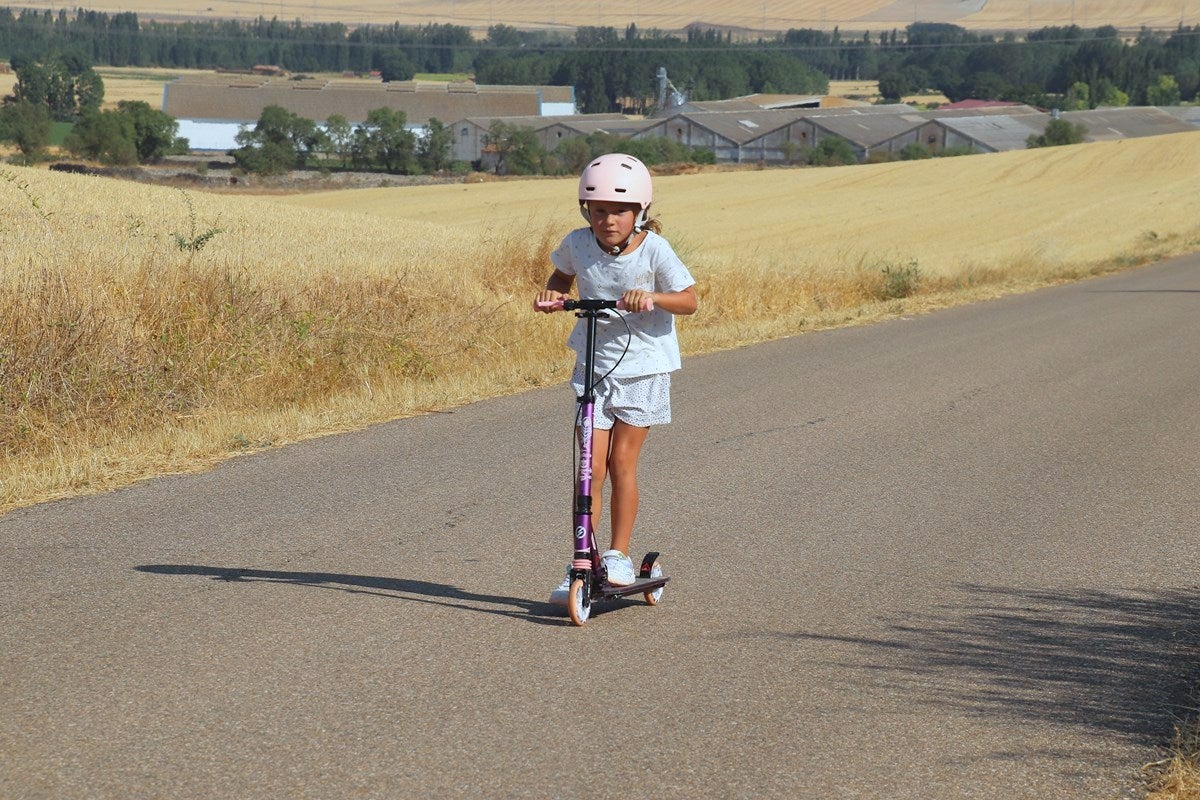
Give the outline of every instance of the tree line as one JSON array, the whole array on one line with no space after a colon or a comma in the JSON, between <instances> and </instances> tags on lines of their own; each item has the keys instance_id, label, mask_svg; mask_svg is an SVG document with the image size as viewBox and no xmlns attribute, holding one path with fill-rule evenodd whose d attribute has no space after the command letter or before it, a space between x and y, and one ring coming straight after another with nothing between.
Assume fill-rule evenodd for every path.
<instances>
[{"instance_id":1,"label":"tree line","mask_svg":"<svg viewBox=\"0 0 1200 800\"><path fill-rule=\"evenodd\" d=\"M0 9L0 56L45 60L54 54L73 53L92 63L119 66L242 69L269 63L291 71L380 72L385 79L408 79L416 73L471 73L479 83L574 85L583 112L647 111L657 99L656 69L666 67L673 83L695 100L718 99L757 92L823 93L831 79L879 80L885 96L894 98L926 89L956 100L971 97L1018 100L1053 107L1084 83L1092 106L1124 97L1136 105L1163 99L1162 87L1173 85L1165 99L1192 102L1200 89L1200 26L1180 26L1169 34L1146 30L1127 43L1114 28L1047 27L1023 37L976 34L951 24L915 23L902 30L844 38L838 30L797 29L753 41L734 41L729 34L690 28L684 36L637 28L581 27L573 35L492 25L485 40L475 40L466 27L444 24L417 26L286 22L275 19L142 22L135 13Z\"/></svg>"},{"instance_id":2,"label":"tree line","mask_svg":"<svg viewBox=\"0 0 1200 800\"><path fill-rule=\"evenodd\" d=\"M405 112L383 107L369 111L366 120L354 126L343 115L334 115L321 124L277 106L265 107L254 127L241 130L236 137L239 147L230 152L239 168L258 175L278 175L294 169L352 169L404 174L462 173L471 168L484 168L484 164L459 162L452 159L453 135L447 126L436 118L430 120L421 136L408 129ZM635 141L603 132L562 141L552 152L542 148L533 129L495 120L483 138L495 160L487 167L500 174L522 175L543 174L575 174L598 155L616 150L632 153L651 165L676 162L715 163L715 154L710 150L688 147L661 137Z\"/></svg>"},{"instance_id":3,"label":"tree line","mask_svg":"<svg viewBox=\"0 0 1200 800\"><path fill-rule=\"evenodd\" d=\"M13 57L12 65L17 77L13 95L0 104L0 141L16 144L19 154L16 160L28 164L40 159L49 145L54 122L74 123L62 144L70 152L110 164L154 163L167 154L187 152L188 141L177 136L178 125L175 119L141 101L120 101L115 109L100 110L104 94L104 83L93 67L75 53L56 57L43 63L21 56Z\"/></svg>"}]
</instances>

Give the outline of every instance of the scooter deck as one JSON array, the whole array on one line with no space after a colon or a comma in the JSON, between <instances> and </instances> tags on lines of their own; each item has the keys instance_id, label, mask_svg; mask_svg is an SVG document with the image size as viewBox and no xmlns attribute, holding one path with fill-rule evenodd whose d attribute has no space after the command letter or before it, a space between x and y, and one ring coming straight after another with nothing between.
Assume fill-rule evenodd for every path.
<instances>
[{"instance_id":1,"label":"scooter deck","mask_svg":"<svg viewBox=\"0 0 1200 800\"><path fill-rule=\"evenodd\" d=\"M653 578L638 578L633 584L626 586L614 586L606 584L599 589L599 596L603 598L624 596L632 594L639 594L657 589L665 585L670 580L666 575Z\"/></svg>"}]
</instances>

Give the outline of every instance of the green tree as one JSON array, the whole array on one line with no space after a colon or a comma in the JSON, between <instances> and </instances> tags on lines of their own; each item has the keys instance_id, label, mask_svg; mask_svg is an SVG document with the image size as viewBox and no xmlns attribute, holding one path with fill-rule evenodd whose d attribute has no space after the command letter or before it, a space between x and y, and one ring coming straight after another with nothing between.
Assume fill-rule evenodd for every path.
<instances>
[{"instance_id":1,"label":"green tree","mask_svg":"<svg viewBox=\"0 0 1200 800\"><path fill-rule=\"evenodd\" d=\"M75 114L82 114L99 109L103 100L105 92L103 81L99 74L89 67L79 75L73 77L73 85L75 104Z\"/></svg>"},{"instance_id":2,"label":"green tree","mask_svg":"<svg viewBox=\"0 0 1200 800\"><path fill-rule=\"evenodd\" d=\"M1026 143L1028 148L1033 148L1077 144L1082 142L1087 132L1087 127L1080 123L1073 124L1063 119L1051 119L1048 123L1045 130L1042 134L1029 136Z\"/></svg>"},{"instance_id":3,"label":"green tree","mask_svg":"<svg viewBox=\"0 0 1200 800\"><path fill-rule=\"evenodd\" d=\"M919 160L932 158L934 154L927 146L920 142L913 142L904 146L899 153L900 160Z\"/></svg>"},{"instance_id":4,"label":"green tree","mask_svg":"<svg viewBox=\"0 0 1200 800\"><path fill-rule=\"evenodd\" d=\"M414 77L416 70L411 62L404 52L397 49L387 52L380 60L379 68L383 82L402 81L408 81Z\"/></svg>"},{"instance_id":5,"label":"green tree","mask_svg":"<svg viewBox=\"0 0 1200 800\"><path fill-rule=\"evenodd\" d=\"M532 129L508 124L497 120L490 127L484 138L484 145L492 148L496 154L495 172L502 175L506 174L521 175L536 174L542 170L543 152Z\"/></svg>"},{"instance_id":6,"label":"green tree","mask_svg":"<svg viewBox=\"0 0 1200 800\"><path fill-rule=\"evenodd\" d=\"M1085 82L1080 81L1071 85L1064 99L1063 106L1063 110L1067 110L1071 111L1088 109L1090 100L1090 86Z\"/></svg>"},{"instance_id":7,"label":"green tree","mask_svg":"<svg viewBox=\"0 0 1200 800\"><path fill-rule=\"evenodd\" d=\"M256 174L281 174L289 170L304 167L311 153L323 142L324 134L313 121L299 116L279 106L272 105L264 108L254 128L241 130L235 138L240 147L231 152L238 166Z\"/></svg>"},{"instance_id":8,"label":"green tree","mask_svg":"<svg viewBox=\"0 0 1200 800\"><path fill-rule=\"evenodd\" d=\"M52 121L48 110L45 105L32 103L27 101L18 101L0 107L0 141L12 142L17 146L25 163L31 163L41 157L50 140L52 128Z\"/></svg>"},{"instance_id":9,"label":"green tree","mask_svg":"<svg viewBox=\"0 0 1200 800\"><path fill-rule=\"evenodd\" d=\"M126 121L132 132L132 141L136 150L138 162L151 163L159 161L163 156L174 153L187 152L187 140L178 137L178 123L174 118L164 112L152 108L147 102L123 100L118 102L117 114Z\"/></svg>"},{"instance_id":10,"label":"green tree","mask_svg":"<svg viewBox=\"0 0 1200 800\"><path fill-rule=\"evenodd\" d=\"M1166 106L1179 105L1181 101L1181 93L1178 83L1173 75L1164 74L1159 76L1156 81L1147 87L1147 104L1154 106Z\"/></svg>"},{"instance_id":11,"label":"green tree","mask_svg":"<svg viewBox=\"0 0 1200 800\"><path fill-rule=\"evenodd\" d=\"M104 94L103 80L80 56L58 56L43 63L18 57L12 59L12 65L18 79L14 91L16 99L46 106L53 119L65 121L77 118L83 114L99 108Z\"/></svg>"},{"instance_id":12,"label":"green tree","mask_svg":"<svg viewBox=\"0 0 1200 800\"><path fill-rule=\"evenodd\" d=\"M1123 107L1128 105L1129 101L1129 95L1119 89L1111 80L1104 78L1099 81L1095 94L1096 107Z\"/></svg>"},{"instance_id":13,"label":"green tree","mask_svg":"<svg viewBox=\"0 0 1200 800\"><path fill-rule=\"evenodd\" d=\"M113 111L87 113L75 125L64 142L66 149L76 155L106 163L124 165L137 163L137 150L133 140L132 125L120 115Z\"/></svg>"},{"instance_id":14,"label":"green tree","mask_svg":"<svg viewBox=\"0 0 1200 800\"><path fill-rule=\"evenodd\" d=\"M836 166L854 164L858 161L852 146L847 140L836 136L830 136L821 139L817 146L812 150L811 163L818 166Z\"/></svg>"},{"instance_id":15,"label":"green tree","mask_svg":"<svg viewBox=\"0 0 1200 800\"><path fill-rule=\"evenodd\" d=\"M560 171L565 174L575 175L580 174L587 165L597 154L593 153L587 138L581 137L570 137L559 143L554 152Z\"/></svg>"},{"instance_id":16,"label":"green tree","mask_svg":"<svg viewBox=\"0 0 1200 800\"><path fill-rule=\"evenodd\" d=\"M346 166L351 155L352 133L352 126L344 115L334 114L327 119L325 127L327 148L325 153L329 156L338 156L342 168Z\"/></svg>"},{"instance_id":17,"label":"green tree","mask_svg":"<svg viewBox=\"0 0 1200 800\"><path fill-rule=\"evenodd\" d=\"M422 170L431 173L444 171L451 165L451 149L453 145L453 132L437 118L430 118L426 134L417 145L417 158Z\"/></svg>"},{"instance_id":18,"label":"green tree","mask_svg":"<svg viewBox=\"0 0 1200 800\"><path fill-rule=\"evenodd\" d=\"M402 112L384 106L368 112L367 120L358 128L364 132L364 143L367 156L372 162L383 166L388 172L398 174L408 174L414 171L416 144L415 135L406 128L406 115Z\"/></svg>"},{"instance_id":19,"label":"green tree","mask_svg":"<svg viewBox=\"0 0 1200 800\"><path fill-rule=\"evenodd\" d=\"M1181 100L1190 102L1195 100L1200 89L1200 47L1193 58L1182 58L1176 65L1174 73L1181 95Z\"/></svg>"},{"instance_id":20,"label":"green tree","mask_svg":"<svg viewBox=\"0 0 1200 800\"><path fill-rule=\"evenodd\" d=\"M878 83L880 93L884 100L897 102L906 95L911 93L912 88L909 84L905 73L897 70L886 73L880 76Z\"/></svg>"}]
</instances>

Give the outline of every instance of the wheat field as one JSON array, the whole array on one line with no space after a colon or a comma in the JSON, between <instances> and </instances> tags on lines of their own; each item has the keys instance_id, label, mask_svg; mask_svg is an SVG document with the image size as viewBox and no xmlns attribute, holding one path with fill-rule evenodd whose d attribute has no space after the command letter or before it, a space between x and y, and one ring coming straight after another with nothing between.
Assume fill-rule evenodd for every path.
<instances>
[{"instance_id":1,"label":"wheat field","mask_svg":"<svg viewBox=\"0 0 1200 800\"><path fill-rule=\"evenodd\" d=\"M277 17L308 22L342 22L350 25L399 23L407 25L438 23L466 26L482 36L493 23L529 29L570 30L578 26L636 26L673 31L697 22L743 30L753 34L799 28L851 31L899 29L915 21L948 22L972 29L1021 30L1052 25L1109 25L1135 30L1143 26L1172 27L1182 20L1191 25L1200 20L1200 0L946 0L776 0L743 4L704 0L609 0L603 3L584 0L408 0L398 3L379 0L335 0L318 4L313 0L89 0L88 10L137 12L144 19Z\"/></svg>"},{"instance_id":2,"label":"wheat field","mask_svg":"<svg viewBox=\"0 0 1200 800\"><path fill-rule=\"evenodd\" d=\"M547 254L565 232L579 224L573 179L486 182L275 197L217 195L12 167L0 173L0 511L50 498L117 487L151 475L199 469L242 452L565 380L572 359L563 342L571 320L534 315L527 306L549 271ZM1200 248L1200 133L943 160L819 169L719 170L657 177L655 211L698 281L701 312L680 322L682 342L689 354L992 297Z\"/></svg>"},{"instance_id":3,"label":"wheat field","mask_svg":"<svg viewBox=\"0 0 1200 800\"><path fill-rule=\"evenodd\" d=\"M735 273L746 268L797 271L840 269L852 264L917 262L923 272L945 276L1021 263L1076 267L1139 248L1143 242L1185 234L1200 221L1200 132L1157 138L946 159L855 166L850 168L717 171L656 178L654 208L671 236L709 273ZM281 202L306 209L339 209L407 224L428 223L484 233L553 219L572 226L578 218L573 209L574 179L433 186L420 189L366 189L294 196Z\"/></svg>"}]
</instances>

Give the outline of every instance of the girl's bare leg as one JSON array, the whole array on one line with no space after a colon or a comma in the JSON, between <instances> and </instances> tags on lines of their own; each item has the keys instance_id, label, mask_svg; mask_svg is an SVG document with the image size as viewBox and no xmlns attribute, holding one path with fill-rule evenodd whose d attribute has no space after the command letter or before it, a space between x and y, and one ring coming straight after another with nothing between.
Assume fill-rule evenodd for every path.
<instances>
[{"instance_id":1,"label":"girl's bare leg","mask_svg":"<svg viewBox=\"0 0 1200 800\"><path fill-rule=\"evenodd\" d=\"M607 471L612 484L611 517L611 547L628 555L632 533L638 510L639 496L637 481L637 465L641 450L650 428L631 426L617 419L607 442L608 448ZM596 452L606 452L600 448Z\"/></svg>"}]
</instances>

